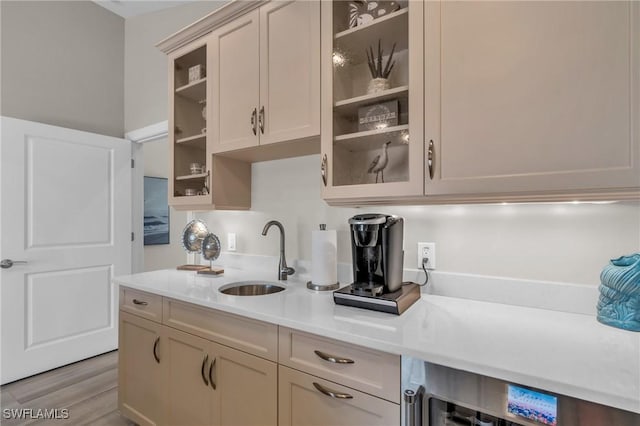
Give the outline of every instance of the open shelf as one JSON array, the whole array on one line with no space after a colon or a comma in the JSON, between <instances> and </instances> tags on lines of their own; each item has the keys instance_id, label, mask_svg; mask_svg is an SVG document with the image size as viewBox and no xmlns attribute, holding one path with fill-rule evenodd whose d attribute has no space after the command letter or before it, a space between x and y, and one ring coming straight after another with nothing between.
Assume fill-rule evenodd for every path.
<instances>
[{"instance_id":1,"label":"open shelf","mask_svg":"<svg viewBox=\"0 0 640 426\"><path fill-rule=\"evenodd\" d=\"M376 46L379 39L383 41L383 48L386 54L390 53L391 45L396 41L396 51L406 50L408 47L408 38L406 34L399 37L399 28L408 28L408 6L382 17L377 18L367 24L348 29L335 34L335 46L349 57L351 61L357 63L366 61L365 49L369 46Z\"/></svg>"},{"instance_id":2,"label":"open shelf","mask_svg":"<svg viewBox=\"0 0 640 426\"><path fill-rule=\"evenodd\" d=\"M202 133L197 135L182 138L175 141L178 144L197 144L200 142L205 142L206 140L206 134Z\"/></svg>"},{"instance_id":3,"label":"open shelf","mask_svg":"<svg viewBox=\"0 0 640 426\"><path fill-rule=\"evenodd\" d=\"M392 146L401 145L406 145L408 142L408 125L401 125L379 130L374 130L341 135L334 138L336 144L351 152L364 151L381 148L383 143L387 141L392 141Z\"/></svg>"},{"instance_id":4,"label":"open shelf","mask_svg":"<svg viewBox=\"0 0 640 426\"><path fill-rule=\"evenodd\" d=\"M362 138L367 138L375 136L380 136L384 138L387 134L394 133L398 133L409 129L409 125L400 125L382 129L372 130L352 133L336 136L334 139L335 142L346 141L354 140Z\"/></svg>"},{"instance_id":5,"label":"open shelf","mask_svg":"<svg viewBox=\"0 0 640 426\"><path fill-rule=\"evenodd\" d=\"M197 102L206 99L206 77L199 80L194 81L190 83L177 88L176 89L176 94L178 95Z\"/></svg>"},{"instance_id":6,"label":"open shelf","mask_svg":"<svg viewBox=\"0 0 640 426\"><path fill-rule=\"evenodd\" d=\"M178 176L175 177L175 180L185 180L200 179L205 178L209 175L208 174L206 171L205 173L193 174Z\"/></svg>"},{"instance_id":7,"label":"open shelf","mask_svg":"<svg viewBox=\"0 0 640 426\"><path fill-rule=\"evenodd\" d=\"M209 194L201 195L186 195L181 193L177 193L173 195L176 197L180 197L192 199L194 203L200 202L205 204L209 202L210 202L210 196Z\"/></svg>"},{"instance_id":8,"label":"open shelf","mask_svg":"<svg viewBox=\"0 0 640 426\"><path fill-rule=\"evenodd\" d=\"M409 89L407 85L404 85L376 93L364 95L351 98L339 101L334 104L334 111L343 115L357 115L359 107L366 105L383 102L385 101L402 97L408 97L408 91Z\"/></svg>"}]
</instances>

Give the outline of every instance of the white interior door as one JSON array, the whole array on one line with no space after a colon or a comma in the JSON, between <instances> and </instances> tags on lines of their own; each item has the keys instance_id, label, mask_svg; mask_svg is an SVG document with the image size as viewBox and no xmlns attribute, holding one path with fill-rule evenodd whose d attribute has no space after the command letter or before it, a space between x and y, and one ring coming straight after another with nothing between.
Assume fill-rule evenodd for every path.
<instances>
[{"instance_id":1,"label":"white interior door","mask_svg":"<svg viewBox=\"0 0 640 426\"><path fill-rule=\"evenodd\" d=\"M11 118L2 117L0 123L0 258L27 262L0 269L1 343L0 375L2 384L117 348L117 291L111 282L112 276L131 273L131 194L130 141Z\"/></svg>"}]
</instances>

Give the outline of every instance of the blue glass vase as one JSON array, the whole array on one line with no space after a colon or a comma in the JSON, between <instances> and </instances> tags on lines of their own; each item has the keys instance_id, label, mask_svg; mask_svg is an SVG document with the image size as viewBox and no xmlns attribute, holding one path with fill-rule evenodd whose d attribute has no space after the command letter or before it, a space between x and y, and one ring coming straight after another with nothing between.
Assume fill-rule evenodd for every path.
<instances>
[{"instance_id":1,"label":"blue glass vase","mask_svg":"<svg viewBox=\"0 0 640 426\"><path fill-rule=\"evenodd\" d=\"M600 295L597 306L597 320L604 324L631 331L640 331L640 252L632 255L611 260L601 273Z\"/></svg>"}]
</instances>

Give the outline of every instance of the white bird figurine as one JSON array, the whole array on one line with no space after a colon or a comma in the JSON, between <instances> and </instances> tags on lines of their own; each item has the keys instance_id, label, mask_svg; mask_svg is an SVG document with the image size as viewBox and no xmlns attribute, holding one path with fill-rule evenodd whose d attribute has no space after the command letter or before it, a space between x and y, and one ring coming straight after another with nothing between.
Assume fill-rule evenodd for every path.
<instances>
[{"instance_id":1,"label":"white bird figurine","mask_svg":"<svg viewBox=\"0 0 640 426\"><path fill-rule=\"evenodd\" d=\"M388 164L388 147L391 143L391 141L388 141L383 144L382 149L382 153L376 156L370 165L367 173L376 173L376 183L378 183L378 175L381 174L381 182L384 183L384 170Z\"/></svg>"}]
</instances>

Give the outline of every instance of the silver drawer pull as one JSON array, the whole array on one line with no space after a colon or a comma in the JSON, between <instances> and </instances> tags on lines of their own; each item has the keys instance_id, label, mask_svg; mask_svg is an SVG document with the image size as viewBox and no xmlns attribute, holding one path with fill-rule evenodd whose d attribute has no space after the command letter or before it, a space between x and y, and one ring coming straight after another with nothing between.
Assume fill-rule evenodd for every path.
<instances>
[{"instance_id":1,"label":"silver drawer pull","mask_svg":"<svg viewBox=\"0 0 640 426\"><path fill-rule=\"evenodd\" d=\"M352 395L346 393L342 393L330 390L315 382L313 382L314 387L323 394L333 398L340 399L353 399Z\"/></svg>"},{"instance_id":2,"label":"silver drawer pull","mask_svg":"<svg viewBox=\"0 0 640 426\"><path fill-rule=\"evenodd\" d=\"M328 362L339 364L354 364L355 362L354 360L346 358L338 358L332 355L323 352L315 349L314 353L319 357L324 360Z\"/></svg>"},{"instance_id":3,"label":"silver drawer pull","mask_svg":"<svg viewBox=\"0 0 640 426\"><path fill-rule=\"evenodd\" d=\"M148 304L148 302L139 300L137 299L133 299L133 303L136 305L147 306Z\"/></svg>"}]
</instances>

